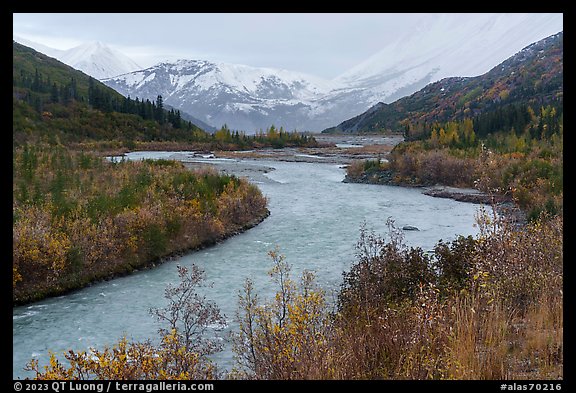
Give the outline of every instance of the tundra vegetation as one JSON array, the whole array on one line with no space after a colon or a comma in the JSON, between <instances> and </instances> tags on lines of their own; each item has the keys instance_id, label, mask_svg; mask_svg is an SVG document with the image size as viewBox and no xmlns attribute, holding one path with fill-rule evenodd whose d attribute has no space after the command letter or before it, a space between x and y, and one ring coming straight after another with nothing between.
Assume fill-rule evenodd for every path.
<instances>
[{"instance_id":1,"label":"tundra vegetation","mask_svg":"<svg viewBox=\"0 0 576 393\"><path fill-rule=\"evenodd\" d=\"M486 192L509 194L529 215L528 223L519 227L498 214L478 213L479 235L447 242L439 241L432 252L407 246L392 220L384 237L361 227L355 264L346 272L336 300L328 299L312 272L304 272L299 279L292 276L290 266L278 248L271 251L270 279L277 292L272 299L261 299L249 279L238 297L238 328L232 338L237 367L224 374L209 357L221 348L207 335L223 321L217 306L197 293L204 277L199 269L179 267L180 285L166 289L167 307L149 311L160 323L158 340L138 342L119 337L110 347L51 355L48 366L31 359L28 367L37 379L205 379L226 378L263 379L563 379L563 118L561 106L511 106L473 118L442 123L406 123L407 142L397 145L384 165L379 159L350 165L349 178L388 170L396 184L436 184L475 187ZM256 187L241 179L205 169L191 171L175 161L110 162L88 151L143 148L165 144L193 149L232 149L258 147L315 146L315 138L273 127L249 137L224 126L211 135L184 120L178 111L164 109L161 95L155 101L125 98L100 83L32 49L13 43L13 304L25 303L139 269L179 251L210 244L258 222L267 215L266 200Z\"/></svg>"}]
</instances>

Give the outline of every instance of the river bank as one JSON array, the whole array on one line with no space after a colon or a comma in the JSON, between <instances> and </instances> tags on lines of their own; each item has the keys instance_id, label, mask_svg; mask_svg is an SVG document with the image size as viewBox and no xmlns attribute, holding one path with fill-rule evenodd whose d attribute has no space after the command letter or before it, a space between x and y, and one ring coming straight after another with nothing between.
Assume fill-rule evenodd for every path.
<instances>
[{"instance_id":1,"label":"river bank","mask_svg":"<svg viewBox=\"0 0 576 393\"><path fill-rule=\"evenodd\" d=\"M211 166L225 174L248 178L252 182L258 184L272 181L266 174L274 170L271 166L262 166L248 161L260 162L268 161L336 164L344 168L354 162L362 160L386 160L388 155L396 145L404 140L402 134L381 135L383 134L347 135L318 134L314 136L320 147L281 148L283 149L266 148L240 151L221 151L175 152L167 157L181 160L188 168L198 168L204 166ZM423 194L437 198L448 198L456 201L495 207L499 213L509 216L514 222L522 223L526 222L526 213L520 210L509 196L498 194L488 194L472 188L446 186L442 185L408 184L398 183L393 180L393 173L389 170L381 170L374 172L366 172L356 179L346 175L343 182L348 183L376 184L419 188ZM183 158L184 153L189 155Z\"/></svg>"},{"instance_id":2,"label":"river bank","mask_svg":"<svg viewBox=\"0 0 576 393\"><path fill-rule=\"evenodd\" d=\"M441 185L409 184L399 183L394 180L394 173L388 169L383 170L373 170L363 172L360 176L354 177L347 174L342 182L348 183L369 184L417 188L425 195L437 198L446 198L461 202L483 205L493 207L497 213L508 218L509 220L517 225L523 225L527 222L526 213L517 206L509 195L495 194L486 193L476 189L463 187L456 187Z\"/></svg>"},{"instance_id":3,"label":"river bank","mask_svg":"<svg viewBox=\"0 0 576 393\"><path fill-rule=\"evenodd\" d=\"M198 168L204 166L211 166L223 173L240 177L245 177L257 184L270 181L266 174L275 169L270 166L264 167L247 161L271 161L336 164L345 167L358 160L385 160L392 149L403 140L403 136L398 134L386 135L320 135L314 135L320 147L314 147L284 148L280 149L268 148L240 151L180 152L176 151L165 157L182 161L188 168ZM389 170L381 170L374 172L364 172L360 177L354 178L346 175L343 182L348 183L377 184L420 188L423 194L434 197L452 199L457 201L477 204L501 206L507 210L511 210L514 204L508 196L485 193L475 189L440 185L402 184L393 181L393 173ZM514 217L521 219L521 213L515 212Z\"/></svg>"},{"instance_id":4,"label":"river bank","mask_svg":"<svg viewBox=\"0 0 576 393\"><path fill-rule=\"evenodd\" d=\"M248 178L257 183L267 182L271 179L264 175L275 169L268 167L246 163L247 159L258 161L272 161L318 163L327 163L340 165L344 168L358 160L372 160L377 159L384 160L397 143L402 141L403 137L399 135L384 136L380 135L320 135L315 137L322 147L312 148L263 149L246 151L215 151L212 158L198 162L186 162L191 167L197 167L203 165L211 165L224 173ZM499 214L507 216L512 222L522 225L526 222L526 213L521 210L508 195L486 193L472 188L447 186L443 185L401 184L393 181L393 173L389 170L382 170L375 173L365 173L359 178L351 178L347 174L343 180L344 183L376 184L415 188L420 189L423 194L437 198L445 198L463 202L494 207Z\"/></svg>"},{"instance_id":5,"label":"river bank","mask_svg":"<svg viewBox=\"0 0 576 393\"><path fill-rule=\"evenodd\" d=\"M191 252L199 251L219 244L228 239L243 233L255 227L265 220L270 214L270 210L266 210L252 220L243 225L229 228L224 232L215 237L207 239L198 244L178 249L172 250L158 257L148 260L137 266L126 264L123 269L107 272L84 283L73 283L68 286L60 286L52 290L48 290L42 293L23 299L17 299L13 300L13 307L20 306L25 306L39 301L58 296L62 296L108 281L127 276L134 273L144 270L152 269L167 262L181 257Z\"/></svg>"},{"instance_id":6,"label":"river bank","mask_svg":"<svg viewBox=\"0 0 576 393\"><path fill-rule=\"evenodd\" d=\"M274 298L274 292L267 272L273 267L268 252L277 246L292 266L292 277L296 280L306 271L312 271L318 276L318 283L328 294L338 290L342 282L342 273L349 270L356 259L356 245L362 225L380 234L387 234L386 220L392 216L399 228L410 224L421 230L405 232L405 244L431 251L439 239L452 240L456 235L475 236L479 229L474 226L475 205L425 196L418 189L397 187L380 187L342 183L344 171L339 164L254 160L239 162L220 160L227 169L246 167L264 181L257 185L268 201L269 216L253 228L212 246L164 261L156 267L95 284L69 294L14 308L13 313L13 378L32 377L22 369L31 358L38 359L40 366L49 364L48 349L59 355L68 350L85 351L91 347L100 349L115 342L120 337L126 336L129 340L142 341L155 338L160 324L148 314L150 308L165 307L164 289L179 282L177 266L197 266L205 272L206 282L199 294L215 302L226 317L227 326L222 330L209 329L209 333L221 338L226 348L212 357L222 370L231 370L235 365L229 336L239 329L235 316L238 309L238 295L249 277L263 302Z\"/></svg>"},{"instance_id":7,"label":"river bank","mask_svg":"<svg viewBox=\"0 0 576 393\"><path fill-rule=\"evenodd\" d=\"M47 148L30 151L41 165L31 176L25 176L24 171L17 172L14 178L15 189L19 191L13 201L13 278L12 297L13 305L23 305L49 297L59 296L101 281L123 276L156 265L169 256L213 245L259 224L270 214L266 199L257 187L246 180L219 174L216 170L191 171L181 163L166 161L126 162L114 164L94 156L62 149ZM43 197L28 198L30 188ZM58 181L50 181L50 175L58 172ZM23 152L17 151L17 155L22 161Z\"/></svg>"}]
</instances>

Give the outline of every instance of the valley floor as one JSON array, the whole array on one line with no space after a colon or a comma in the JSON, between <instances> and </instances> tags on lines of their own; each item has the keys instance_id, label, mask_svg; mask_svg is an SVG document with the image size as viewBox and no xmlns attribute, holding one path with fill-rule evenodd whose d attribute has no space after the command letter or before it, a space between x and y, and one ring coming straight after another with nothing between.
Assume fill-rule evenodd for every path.
<instances>
[{"instance_id":1,"label":"valley floor","mask_svg":"<svg viewBox=\"0 0 576 393\"><path fill-rule=\"evenodd\" d=\"M274 149L270 148L241 151L214 151L214 161L203 159L196 162L192 161L184 163L191 168L209 165L215 166L219 171L241 177L248 177L251 181L260 182L268 182L272 180L263 175L275 168L251 164L245 160L257 160L320 163L337 164L347 166L353 161L379 158L385 160L392 149L403 140L402 135L385 136L381 135L316 135L316 139L322 147L308 148L290 148ZM485 194L475 189L439 186L423 187L422 192L429 196L454 199L460 201L481 204L491 204L493 196ZM501 199L495 202L506 202Z\"/></svg>"}]
</instances>

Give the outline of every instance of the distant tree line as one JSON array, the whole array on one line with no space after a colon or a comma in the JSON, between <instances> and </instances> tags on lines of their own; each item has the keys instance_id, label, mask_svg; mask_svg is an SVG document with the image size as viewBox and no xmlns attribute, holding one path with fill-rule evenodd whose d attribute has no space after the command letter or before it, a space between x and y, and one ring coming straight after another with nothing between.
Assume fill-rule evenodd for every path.
<instances>
[{"instance_id":1,"label":"distant tree line","mask_svg":"<svg viewBox=\"0 0 576 393\"><path fill-rule=\"evenodd\" d=\"M232 130L225 124L213 134L206 133L191 122L183 119L179 110L173 108L165 109L162 96L158 95L155 101L149 99L125 97L90 77L85 80L75 75L63 77L43 71L38 67L34 67L34 72L29 72L30 66L14 72L13 83L14 99L14 122L18 130L33 127L23 119L32 113L25 114L26 110L21 104L29 105L38 115L38 120L46 120L38 130L54 140L54 135L60 135L62 141L78 140L86 137L97 140L114 139L118 136L130 146L135 139L158 141L177 140L205 144L207 149L239 150L257 147L314 147L318 145L314 137L305 133L287 131L273 125L252 135L247 135L244 131ZM137 119L158 123L155 125L142 126ZM132 118L121 115L134 115L139 118ZM97 112L101 112L105 117L97 116ZM21 135L16 139L27 139Z\"/></svg>"},{"instance_id":2,"label":"distant tree line","mask_svg":"<svg viewBox=\"0 0 576 393\"><path fill-rule=\"evenodd\" d=\"M222 147L227 145L231 145L237 148L243 148L261 146L270 146L274 148L293 147L316 147L318 144L316 140L312 135L308 135L304 133L284 131L283 127L277 128L273 125L267 128L265 131L261 130L253 135L247 135L243 132L237 130L231 131L226 124L214 133L213 138L216 143Z\"/></svg>"},{"instance_id":3,"label":"distant tree line","mask_svg":"<svg viewBox=\"0 0 576 393\"><path fill-rule=\"evenodd\" d=\"M487 138L491 135L498 133L513 133L518 137L525 134L531 139L538 140L549 139L552 135L560 133L560 129L563 122L563 102L554 102L535 110L530 104L512 104L500 107L494 110L460 120L443 123L437 122L405 122L404 127L404 135L407 140L424 140L431 139L435 148L437 145L463 148L476 146L479 140Z\"/></svg>"}]
</instances>

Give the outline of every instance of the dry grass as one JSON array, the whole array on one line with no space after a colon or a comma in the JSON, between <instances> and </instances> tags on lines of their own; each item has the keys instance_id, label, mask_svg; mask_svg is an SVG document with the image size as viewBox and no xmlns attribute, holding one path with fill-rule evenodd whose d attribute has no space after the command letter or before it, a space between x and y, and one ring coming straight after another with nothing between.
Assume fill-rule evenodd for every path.
<instances>
[{"instance_id":1,"label":"dry grass","mask_svg":"<svg viewBox=\"0 0 576 393\"><path fill-rule=\"evenodd\" d=\"M539 302L531 307L524 318L516 321L515 331L512 337L514 346L510 356L514 359L511 365L510 379L563 379L563 313L562 294L558 291L554 293L543 294Z\"/></svg>"},{"instance_id":2,"label":"dry grass","mask_svg":"<svg viewBox=\"0 0 576 393\"><path fill-rule=\"evenodd\" d=\"M346 154L354 156L359 155L365 156L366 155L372 155L376 156L380 155L384 156L390 153L394 147L393 145L377 144L372 145L368 145L360 147L354 148L349 148L345 149Z\"/></svg>"},{"instance_id":3,"label":"dry grass","mask_svg":"<svg viewBox=\"0 0 576 393\"><path fill-rule=\"evenodd\" d=\"M507 368L506 363L508 347L506 338L510 324L510 315L500 303L492 303L488 309L484 309L484 302L477 295L457 296L453 305L453 330L449 338L447 349L447 367L446 376L451 379L465 379L469 380L490 379L507 379Z\"/></svg>"},{"instance_id":4,"label":"dry grass","mask_svg":"<svg viewBox=\"0 0 576 393\"><path fill-rule=\"evenodd\" d=\"M558 217L547 221L538 222L519 230L500 222L492 234L484 231L473 258L473 269L469 283L464 289L447 294L436 288L434 284L421 286L416 298L398 303L366 306L362 303L355 304L338 322L338 330L331 341L334 377L348 379L455 379L460 380L563 379L562 219Z\"/></svg>"}]
</instances>

